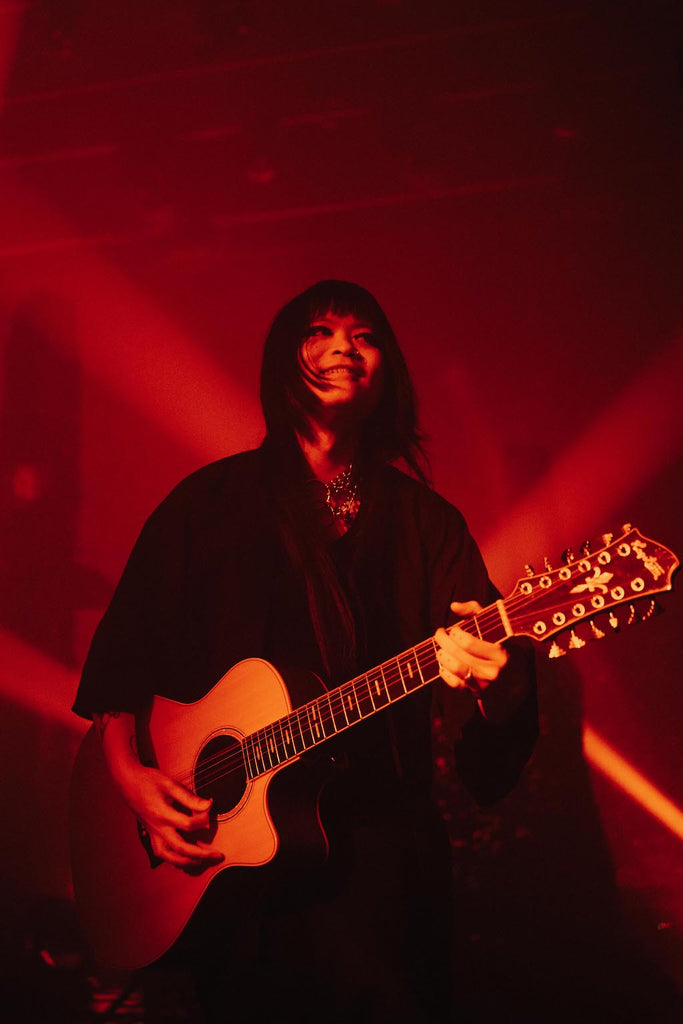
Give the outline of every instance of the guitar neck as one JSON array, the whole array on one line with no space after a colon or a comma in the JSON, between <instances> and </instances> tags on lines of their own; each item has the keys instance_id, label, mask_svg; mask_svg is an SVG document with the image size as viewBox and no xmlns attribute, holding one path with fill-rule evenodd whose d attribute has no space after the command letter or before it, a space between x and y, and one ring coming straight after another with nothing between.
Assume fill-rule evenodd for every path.
<instances>
[{"instance_id":1,"label":"guitar neck","mask_svg":"<svg viewBox=\"0 0 683 1024\"><path fill-rule=\"evenodd\" d=\"M572 627L588 619L594 636L604 636L591 617L622 604L628 604L628 624L638 617L631 601L670 589L679 560L668 548L644 536L629 524L624 525L622 535L615 539L611 533L603 535L604 547L592 553L587 542L580 559L575 562L568 551L564 566L535 575L531 569L506 600L499 599L475 615L459 622L460 629L495 644L513 635L525 635L544 642L563 630L572 630L568 647L582 647L586 643L575 634ZM247 736L243 742L244 766L251 780L311 749L432 682L440 675L435 642L430 638ZM549 655L554 658L564 653L554 642ZM649 618L656 604L652 600L642 618ZM614 627L618 619L610 614L609 623Z\"/></svg>"},{"instance_id":2,"label":"guitar neck","mask_svg":"<svg viewBox=\"0 0 683 1024\"><path fill-rule=\"evenodd\" d=\"M249 735L243 740L243 756L248 777L253 779L311 749L434 681L439 675L435 641L430 638L300 707L288 715ZM499 642L513 634L503 600L498 600L476 615L461 621L458 627L471 634L492 642Z\"/></svg>"}]
</instances>

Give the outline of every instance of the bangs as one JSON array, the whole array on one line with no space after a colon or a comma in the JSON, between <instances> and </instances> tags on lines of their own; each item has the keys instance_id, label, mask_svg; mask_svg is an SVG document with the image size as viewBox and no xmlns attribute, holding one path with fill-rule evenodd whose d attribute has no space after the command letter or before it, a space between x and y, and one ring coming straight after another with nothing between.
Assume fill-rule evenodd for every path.
<instances>
[{"instance_id":1,"label":"bangs","mask_svg":"<svg viewBox=\"0 0 683 1024\"><path fill-rule=\"evenodd\" d=\"M296 444L296 433L305 435L308 428L307 403L311 395L304 380L316 372L305 360L303 343L311 323L324 315L349 316L368 325L374 336L373 343L382 352L384 385L380 402L366 424L363 443L365 457L369 460L393 461L403 459L409 471L423 481L427 481L428 467L417 422L415 396L407 365L389 321L381 306L368 290L355 283L330 279L318 282L288 302L276 315L266 338L261 369L260 397L266 426L266 440L274 446Z\"/></svg>"},{"instance_id":2,"label":"bangs","mask_svg":"<svg viewBox=\"0 0 683 1024\"><path fill-rule=\"evenodd\" d=\"M302 324L302 328L309 326L311 322L329 313L339 316L351 316L360 322L367 323L375 332L379 340L385 341L392 333L387 318L378 302L370 292L358 285L343 281L330 280L320 282L312 287L301 297L306 299L303 312L307 323Z\"/></svg>"}]
</instances>

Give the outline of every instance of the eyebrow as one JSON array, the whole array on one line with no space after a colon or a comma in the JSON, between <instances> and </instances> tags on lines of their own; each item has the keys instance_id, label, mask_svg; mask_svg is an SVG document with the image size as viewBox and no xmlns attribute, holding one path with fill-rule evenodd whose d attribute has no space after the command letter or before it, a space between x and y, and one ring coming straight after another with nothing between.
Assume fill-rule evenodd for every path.
<instances>
[{"instance_id":1,"label":"eyebrow","mask_svg":"<svg viewBox=\"0 0 683 1024\"><path fill-rule=\"evenodd\" d=\"M374 326L369 321L363 320L353 320L353 328L365 328L369 330L375 330ZM330 319L329 314L323 314L313 318L310 322L309 327L318 324L328 323ZM333 319L337 319L337 317L333 315Z\"/></svg>"}]
</instances>

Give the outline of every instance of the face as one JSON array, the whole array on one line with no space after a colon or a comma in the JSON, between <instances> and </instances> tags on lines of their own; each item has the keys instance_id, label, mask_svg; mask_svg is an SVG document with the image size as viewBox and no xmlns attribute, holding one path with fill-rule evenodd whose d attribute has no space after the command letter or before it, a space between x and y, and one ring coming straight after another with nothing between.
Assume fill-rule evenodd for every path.
<instances>
[{"instance_id":1,"label":"face","mask_svg":"<svg viewBox=\"0 0 683 1024\"><path fill-rule=\"evenodd\" d=\"M337 315L331 311L314 319L306 333L301 346L301 357L305 370L304 381L317 400L317 405L332 412L336 409L355 412L360 419L367 417L376 407L381 394L382 382L382 354L377 346L371 325L350 315Z\"/></svg>"}]
</instances>

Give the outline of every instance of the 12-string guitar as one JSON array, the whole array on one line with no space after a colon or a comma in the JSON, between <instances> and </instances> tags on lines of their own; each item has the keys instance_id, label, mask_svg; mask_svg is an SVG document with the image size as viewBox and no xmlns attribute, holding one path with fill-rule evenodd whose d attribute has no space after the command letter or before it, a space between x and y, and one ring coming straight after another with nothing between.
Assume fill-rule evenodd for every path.
<instances>
[{"instance_id":1,"label":"12-string guitar","mask_svg":"<svg viewBox=\"0 0 683 1024\"><path fill-rule=\"evenodd\" d=\"M271 664L254 658L235 665L203 699L188 705L155 696L151 709L147 735L157 767L201 796L213 797L211 838L226 860L197 871L180 870L151 856L147 838L110 778L94 728L84 738L74 768L71 795L72 866L75 894L87 936L100 960L115 966L133 968L155 961L175 943L193 914L205 890L220 871L269 864L282 844L270 803L269 788L278 774L301 762L302 755L438 678L435 642L431 638L294 710L283 678ZM617 539L604 534L602 547L554 569L519 580L512 593L458 624L462 629L495 643L521 634L544 642L567 630L569 648L584 646L579 623L589 639L621 625L613 609L625 605L624 621L648 618L656 606L650 595L669 589L678 560L667 548L647 538L629 525ZM317 795L308 800L307 838L314 835L325 852L327 842L317 817ZM552 641L550 657L564 653L556 638ZM301 814L290 815L298 828Z\"/></svg>"}]
</instances>

